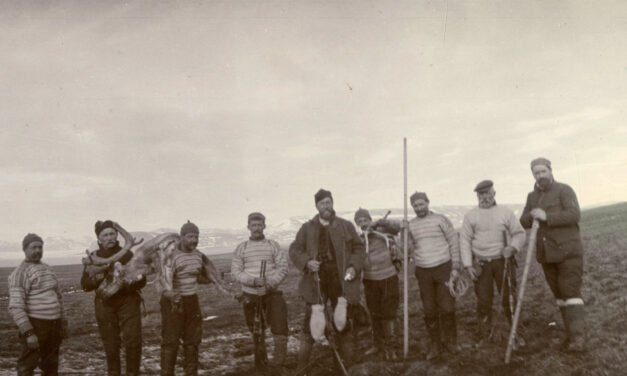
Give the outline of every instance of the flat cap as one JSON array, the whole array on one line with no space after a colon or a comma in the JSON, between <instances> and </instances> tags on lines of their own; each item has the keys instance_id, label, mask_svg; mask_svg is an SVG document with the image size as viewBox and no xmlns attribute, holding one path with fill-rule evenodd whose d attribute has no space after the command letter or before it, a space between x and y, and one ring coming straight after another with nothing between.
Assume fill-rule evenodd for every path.
<instances>
[{"instance_id":1,"label":"flat cap","mask_svg":"<svg viewBox=\"0 0 627 376\"><path fill-rule=\"evenodd\" d=\"M479 182L474 189L475 192L479 193L484 192L488 190L493 187L493 181L489 180L484 180L480 182Z\"/></svg>"},{"instance_id":2,"label":"flat cap","mask_svg":"<svg viewBox=\"0 0 627 376\"><path fill-rule=\"evenodd\" d=\"M421 199L422 199L427 202L429 202L429 200L426 193L424 192L414 192L410 197L410 203L413 204L416 200Z\"/></svg>"},{"instance_id":3,"label":"flat cap","mask_svg":"<svg viewBox=\"0 0 627 376\"><path fill-rule=\"evenodd\" d=\"M248 215L248 222L250 222L252 220L261 220L265 222L265 216L260 212L253 212Z\"/></svg>"}]
</instances>

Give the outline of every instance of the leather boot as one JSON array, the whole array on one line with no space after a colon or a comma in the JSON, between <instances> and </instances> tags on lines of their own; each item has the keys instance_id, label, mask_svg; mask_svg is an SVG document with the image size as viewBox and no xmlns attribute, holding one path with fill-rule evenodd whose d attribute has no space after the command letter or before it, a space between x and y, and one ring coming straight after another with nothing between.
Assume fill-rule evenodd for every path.
<instances>
[{"instance_id":1,"label":"leather boot","mask_svg":"<svg viewBox=\"0 0 627 376\"><path fill-rule=\"evenodd\" d=\"M185 376L198 376L198 345L184 345L184 360L185 358L184 372Z\"/></svg>"},{"instance_id":2,"label":"leather boot","mask_svg":"<svg viewBox=\"0 0 627 376\"><path fill-rule=\"evenodd\" d=\"M397 361L398 358L394 349L394 320L386 320L382 322L383 326L383 332L384 342L383 340L384 345L383 346L385 359L388 361Z\"/></svg>"},{"instance_id":3,"label":"leather boot","mask_svg":"<svg viewBox=\"0 0 627 376\"><path fill-rule=\"evenodd\" d=\"M297 367L295 374L295 376L306 375L306 371L309 367L309 361L314 341L310 335L306 333L301 333L299 341L299 349Z\"/></svg>"},{"instance_id":4,"label":"leather boot","mask_svg":"<svg viewBox=\"0 0 627 376\"><path fill-rule=\"evenodd\" d=\"M178 346L171 346L161 345L161 355L160 362L161 372L161 376L174 376L174 373L176 361Z\"/></svg>"},{"instance_id":5,"label":"leather boot","mask_svg":"<svg viewBox=\"0 0 627 376\"><path fill-rule=\"evenodd\" d=\"M369 356L380 352L383 347L383 321L376 319L372 319L372 325L373 343L371 347L366 350L364 354L367 356Z\"/></svg>"},{"instance_id":6,"label":"leather boot","mask_svg":"<svg viewBox=\"0 0 627 376\"><path fill-rule=\"evenodd\" d=\"M582 352L586 351L585 337L584 308L583 304L577 304L575 305L570 305L566 306L566 314L568 325L567 324L568 332L568 344L565 351L576 352Z\"/></svg>"},{"instance_id":7,"label":"leather boot","mask_svg":"<svg viewBox=\"0 0 627 376\"><path fill-rule=\"evenodd\" d=\"M435 359L439 357L441 353L441 344L440 333L439 316L425 316L424 320L426 325L430 340L429 351L426 358L427 360L431 360Z\"/></svg>"},{"instance_id":8,"label":"leather boot","mask_svg":"<svg viewBox=\"0 0 627 376\"><path fill-rule=\"evenodd\" d=\"M455 312L448 312L440 315L441 325L442 325L443 343L443 349L453 355L457 354L459 351L457 343L457 336L456 323Z\"/></svg>"}]
</instances>

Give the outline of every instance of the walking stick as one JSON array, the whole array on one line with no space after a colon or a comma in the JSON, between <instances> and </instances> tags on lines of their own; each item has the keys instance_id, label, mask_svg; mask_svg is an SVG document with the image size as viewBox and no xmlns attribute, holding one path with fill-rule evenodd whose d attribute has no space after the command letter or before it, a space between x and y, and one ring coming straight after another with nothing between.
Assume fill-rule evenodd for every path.
<instances>
[{"instance_id":1,"label":"walking stick","mask_svg":"<svg viewBox=\"0 0 627 376\"><path fill-rule=\"evenodd\" d=\"M265 322L263 312L263 300L261 296L258 296L258 301L255 307L254 326L254 331L253 335L255 351L254 355L255 361L255 365L258 370L265 370L268 361L265 343ZM261 260L260 278L264 278L266 269L266 260Z\"/></svg>"},{"instance_id":2,"label":"walking stick","mask_svg":"<svg viewBox=\"0 0 627 376\"><path fill-rule=\"evenodd\" d=\"M513 320L508 341L508 344L505 357L505 364L509 364L510 360L518 323L522 306L525 288L532 258L535 248L536 239L539 223L537 219L534 219L529 236L526 259L517 302L516 309Z\"/></svg>"},{"instance_id":3,"label":"walking stick","mask_svg":"<svg viewBox=\"0 0 627 376\"><path fill-rule=\"evenodd\" d=\"M408 320L408 234L409 228L405 228L403 235L403 246L404 250L403 269L403 278L404 282L403 291L403 336L403 355L404 359L407 359L408 351L408 331L409 327ZM403 164L404 186L404 224L407 224L408 213L407 202L407 139L403 138Z\"/></svg>"}]
</instances>

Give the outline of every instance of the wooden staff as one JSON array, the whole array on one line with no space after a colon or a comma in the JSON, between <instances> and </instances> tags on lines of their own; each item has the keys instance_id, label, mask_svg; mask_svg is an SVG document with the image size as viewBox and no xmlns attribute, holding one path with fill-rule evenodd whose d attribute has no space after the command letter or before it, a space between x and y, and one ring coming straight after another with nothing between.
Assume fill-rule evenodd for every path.
<instances>
[{"instance_id":1,"label":"wooden staff","mask_svg":"<svg viewBox=\"0 0 627 376\"><path fill-rule=\"evenodd\" d=\"M253 334L255 353L254 351L255 365L257 370L261 371L265 370L268 363L265 340L265 320L263 312L263 300L261 296L259 296L255 307L254 324L254 334ZM265 278L266 266L266 260L261 260L260 278Z\"/></svg>"},{"instance_id":2,"label":"wooden staff","mask_svg":"<svg viewBox=\"0 0 627 376\"><path fill-rule=\"evenodd\" d=\"M409 328L408 319L408 233L409 229L405 227L403 234L404 259L403 262L403 278L404 282L403 291L403 323L404 327L403 340L403 355L404 359L407 359L408 351L408 338L409 340L408 332ZM404 224L407 224L408 215L407 200L407 141L405 137L403 140L403 160L404 190Z\"/></svg>"},{"instance_id":3,"label":"wooden staff","mask_svg":"<svg viewBox=\"0 0 627 376\"><path fill-rule=\"evenodd\" d=\"M522 306L525 288L533 253L534 253L537 233L539 227L539 223L537 219L534 219L529 236L526 259L517 302L514 316L510 332L505 358L505 364L509 364L511 356L511 353L515 338L518 323Z\"/></svg>"}]
</instances>

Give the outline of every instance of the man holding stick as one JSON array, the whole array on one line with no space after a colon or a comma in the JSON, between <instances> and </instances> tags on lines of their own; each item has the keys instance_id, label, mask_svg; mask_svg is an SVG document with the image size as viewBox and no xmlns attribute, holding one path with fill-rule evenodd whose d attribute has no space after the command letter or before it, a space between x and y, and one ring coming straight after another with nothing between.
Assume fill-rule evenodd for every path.
<instances>
[{"instance_id":1,"label":"man holding stick","mask_svg":"<svg viewBox=\"0 0 627 376\"><path fill-rule=\"evenodd\" d=\"M253 335L253 341L255 345L255 364L258 372L263 372L265 356L265 344L263 340L264 320L269 324L274 340L274 355L272 362L273 374L280 374L284 372L283 367L287 352L288 331L287 318L287 307L282 292L278 288L288 274L287 256L276 241L268 239L264 236L265 222L265 216L261 213L255 212L248 215L248 228L250 232L250 238L236 247L232 260L231 271L233 278L241 284L244 298L243 309L246 322L249 329Z\"/></svg>"},{"instance_id":2,"label":"man holding stick","mask_svg":"<svg viewBox=\"0 0 627 376\"><path fill-rule=\"evenodd\" d=\"M560 309L567 333L567 337L562 346L565 350L578 352L585 351L584 304L580 291L582 282L583 268L583 249L579 229L580 210L577 198L572 188L565 184L555 181L552 174L551 162L544 158L536 158L531 163L531 170L536 182L533 191L528 194L525 207L521 216L520 222L524 228L530 228L534 220L539 220L539 226L536 243L536 259L542 266L546 280L556 299L557 304Z\"/></svg>"},{"instance_id":3,"label":"man holding stick","mask_svg":"<svg viewBox=\"0 0 627 376\"><path fill-rule=\"evenodd\" d=\"M525 240L525 233L513 211L503 206L496 205L495 192L492 180L484 180L477 184L474 190L478 200L478 207L471 210L465 214L460 236L461 240L461 256L464 267L474 282L479 324L479 343L489 338L492 327L492 304L495 284L502 297L502 303L505 314L511 323L512 316L509 301L509 291L502 291L505 265L514 254L523 248Z\"/></svg>"}]
</instances>

